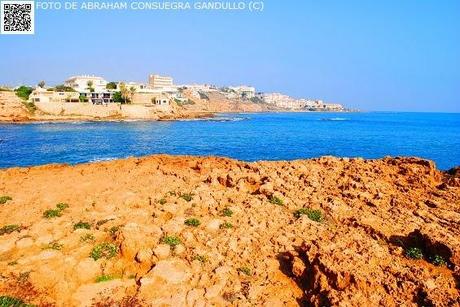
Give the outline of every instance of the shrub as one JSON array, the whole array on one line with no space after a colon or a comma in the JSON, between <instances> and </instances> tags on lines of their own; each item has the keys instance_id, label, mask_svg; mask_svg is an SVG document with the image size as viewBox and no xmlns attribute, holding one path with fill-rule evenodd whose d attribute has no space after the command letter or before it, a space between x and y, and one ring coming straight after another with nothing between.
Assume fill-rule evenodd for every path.
<instances>
[{"instance_id":1,"label":"shrub","mask_svg":"<svg viewBox=\"0 0 460 307\"><path fill-rule=\"evenodd\" d=\"M49 209L45 211L44 211L43 215L45 218L49 218L60 217L62 215L62 211L58 209Z\"/></svg>"},{"instance_id":2,"label":"shrub","mask_svg":"<svg viewBox=\"0 0 460 307\"><path fill-rule=\"evenodd\" d=\"M193 198L193 194L191 193L184 193L186 194L181 194L180 197L181 198L188 202L190 202Z\"/></svg>"},{"instance_id":3,"label":"shrub","mask_svg":"<svg viewBox=\"0 0 460 307\"><path fill-rule=\"evenodd\" d=\"M186 220L185 220L184 224L188 226L197 227L202 223L197 219L195 218L191 218Z\"/></svg>"},{"instance_id":4,"label":"shrub","mask_svg":"<svg viewBox=\"0 0 460 307\"><path fill-rule=\"evenodd\" d=\"M207 257L204 255L196 255L194 258L194 260L198 260L199 262L204 263L208 261Z\"/></svg>"},{"instance_id":5,"label":"shrub","mask_svg":"<svg viewBox=\"0 0 460 307\"><path fill-rule=\"evenodd\" d=\"M228 208L224 208L226 209L222 210L221 214L222 216L231 217L233 215L233 211L230 209Z\"/></svg>"},{"instance_id":6,"label":"shrub","mask_svg":"<svg viewBox=\"0 0 460 307\"><path fill-rule=\"evenodd\" d=\"M280 198L275 196L272 196L269 200L270 203L273 204L277 205L282 206L284 205L284 201Z\"/></svg>"},{"instance_id":7,"label":"shrub","mask_svg":"<svg viewBox=\"0 0 460 307\"><path fill-rule=\"evenodd\" d=\"M173 247L178 245L181 244L181 239L176 236L166 236L162 239L162 243L169 245Z\"/></svg>"},{"instance_id":8,"label":"shrub","mask_svg":"<svg viewBox=\"0 0 460 307\"><path fill-rule=\"evenodd\" d=\"M31 114L34 114L37 109L37 108L34 102L22 101L23 104Z\"/></svg>"},{"instance_id":9,"label":"shrub","mask_svg":"<svg viewBox=\"0 0 460 307\"><path fill-rule=\"evenodd\" d=\"M95 239L94 235L87 233L89 234L85 234L81 236L80 237L80 241L83 242L94 241Z\"/></svg>"},{"instance_id":10,"label":"shrub","mask_svg":"<svg viewBox=\"0 0 460 307\"><path fill-rule=\"evenodd\" d=\"M74 230L79 229L90 229L91 227L91 225L89 223L80 221L78 223L74 224Z\"/></svg>"},{"instance_id":11,"label":"shrub","mask_svg":"<svg viewBox=\"0 0 460 307\"><path fill-rule=\"evenodd\" d=\"M229 229L233 228L233 225L231 223L227 222L226 222L220 225L221 230L222 229Z\"/></svg>"},{"instance_id":12,"label":"shrub","mask_svg":"<svg viewBox=\"0 0 460 307\"><path fill-rule=\"evenodd\" d=\"M88 98L86 96L82 95L80 95L79 98L79 102L88 102Z\"/></svg>"},{"instance_id":13,"label":"shrub","mask_svg":"<svg viewBox=\"0 0 460 307\"><path fill-rule=\"evenodd\" d=\"M124 100L122 96L121 92L117 91L118 92L114 92L113 97L113 101L119 103L124 103Z\"/></svg>"},{"instance_id":14,"label":"shrub","mask_svg":"<svg viewBox=\"0 0 460 307\"><path fill-rule=\"evenodd\" d=\"M423 253L421 248L415 247L410 247L405 250L405 253L406 257L413 259L422 259L423 257Z\"/></svg>"},{"instance_id":15,"label":"shrub","mask_svg":"<svg viewBox=\"0 0 460 307\"><path fill-rule=\"evenodd\" d=\"M7 296L0 296L0 307L29 307L33 306L25 303L20 299L15 297Z\"/></svg>"},{"instance_id":16,"label":"shrub","mask_svg":"<svg viewBox=\"0 0 460 307\"><path fill-rule=\"evenodd\" d=\"M62 211L70 207L69 206L69 205L65 203L58 203L56 206L56 208Z\"/></svg>"},{"instance_id":17,"label":"shrub","mask_svg":"<svg viewBox=\"0 0 460 307\"><path fill-rule=\"evenodd\" d=\"M158 203L162 205L166 204L166 202L167 202L165 198L163 198L159 200Z\"/></svg>"},{"instance_id":18,"label":"shrub","mask_svg":"<svg viewBox=\"0 0 460 307\"><path fill-rule=\"evenodd\" d=\"M56 241L52 241L54 242L51 242L46 246L42 249L46 249L61 250L63 246L63 245Z\"/></svg>"},{"instance_id":19,"label":"shrub","mask_svg":"<svg viewBox=\"0 0 460 307\"><path fill-rule=\"evenodd\" d=\"M0 199L0 204L5 204L7 202L12 200L13 199L9 196L1 196Z\"/></svg>"},{"instance_id":20,"label":"shrub","mask_svg":"<svg viewBox=\"0 0 460 307\"><path fill-rule=\"evenodd\" d=\"M46 218L51 218L58 217L62 216L62 211L69 207L69 205L65 203L59 203L56 205L56 209L49 209L44 212L43 215Z\"/></svg>"},{"instance_id":21,"label":"shrub","mask_svg":"<svg viewBox=\"0 0 460 307\"><path fill-rule=\"evenodd\" d=\"M115 244L106 242L97 245L93 248L89 256L95 260L102 258L104 258L109 259L114 257L118 252L118 248Z\"/></svg>"},{"instance_id":22,"label":"shrub","mask_svg":"<svg viewBox=\"0 0 460 307\"><path fill-rule=\"evenodd\" d=\"M101 275L96 278L96 283L102 282L106 282L114 279L114 277L110 275Z\"/></svg>"},{"instance_id":23,"label":"shrub","mask_svg":"<svg viewBox=\"0 0 460 307\"><path fill-rule=\"evenodd\" d=\"M14 224L10 225L6 225L0 228L0 235L9 234L13 233L13 232L17 231L19 232L22 228L21 226Z\"/></svg>"},{"instance_id":24,"label":"shrub","mask_svg":"<svg viewBox=\"0 0 460 307\"><path fill-rule=\"evenodd\" d=\"M323 215L321 210L315 209L306 208L303 208L299 209L294 212L294 216L299 219L302 215L306 215L309 219L313 221L320 222L323 220Z\"/></svg>"},{"instance_id":25,"label":"shrub","mask_svg":"<svg viewBox=\"0 0 460 307\"><path fill-rule=\"evenodd\" d=\"M251 272L250 268L246 267L241 267L237 269L237 271L242 273L248 276L252 275L251 274Z\"/></svg>"},{"instance_id":26,"label":"shrub","mask_svg":"<svg viewBox=\"0 0 460 307\"><path fill-rule=\"evenodd\" d=\"M441 256L439 255L435 255L431 257L430 258L430 262L435 265L438 266L445 266L447 263L445 259Z\"/></svg>"}]
</instances>

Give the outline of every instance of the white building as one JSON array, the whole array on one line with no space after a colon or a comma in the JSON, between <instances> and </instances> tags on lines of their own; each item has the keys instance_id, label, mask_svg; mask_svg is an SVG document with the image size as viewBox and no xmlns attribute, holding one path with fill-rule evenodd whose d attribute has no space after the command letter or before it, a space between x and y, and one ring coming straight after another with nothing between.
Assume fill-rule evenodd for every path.
<instances>
[{"instance_id":1,"label":"white building","mask_svg":"<svg viewBox=\"0 0 460 307\"><path fill-rule=\"evenodd\" d=\"M228 88L235 92L239 98L244 98L249 99L254 98L256 93L256 89L254 87L243 85L239 85L241 86L230 87Z\"/></svg>"},{"instance_id":2,"label":"white building","mask_svg":"<svg viewBox=\"0 0 460 307\"><path fill-rule=\"evenodd\" d=\"M65 81L64 85L72 88L79 93L83 101L88 102L95 104L109 103L113 102L113 90L107 90L107 81L101 77L85 75L75 76L71 77Z\"/></svg>"},{"instance_id":3,"label":"white building","mask_svg":"<svg viewBox=\"0 0 460 307\"><path fill-rule=\"evenodd\" d=\"M75 76L71 77L65 81L64 85L72 88L78 92L82 93L87 92L95 92L97 93L106 92L107 81L101 77L95 76L83 75L81 76Z\"/></svg>"},{"instance_id":4,"label":"white building","mask_svg":"<svg viewBox=\"0 0 460 307\"><path fill-rule=\"evenodd\" d=\"M44 88L38 87L29 95L29 102L60 102L58 103L66 102L79 102L79 92L59 92L52 90L48 90Z\"/></svg>"},{"instance_id":5,"label":"white building","mask_svg":"<svg viewBox=\"0 0 460 307\"><path fill-rule=\"evenodd\" d=\"M261 98L265 103L279 106L288 105L294 101L296 100L291 97L280 93L264 93Z\"/></svg>"},{"instance_id":6,"label":"white building","mask_svg":"<svg viewBox=\"0 0 460 307\"><path fill-rule=\"evenodd\" d=\"M164 88L173 87L173 78L171 77L166 76L162 76L155 74L153 74L149 76L149 87L152 88Z\"/></svg>"}]
</instances>

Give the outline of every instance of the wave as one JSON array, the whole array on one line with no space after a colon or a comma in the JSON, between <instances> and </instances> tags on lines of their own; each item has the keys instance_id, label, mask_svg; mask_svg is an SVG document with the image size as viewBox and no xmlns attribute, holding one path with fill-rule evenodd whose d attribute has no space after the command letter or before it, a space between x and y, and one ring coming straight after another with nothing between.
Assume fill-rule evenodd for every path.
<instances>
[{"instance_id":1,"label":"wave","mask_svg":"<svg viewBox=\"0 0 460 307\"><path fill-rule=\"evenodd\" d=\"M91 163L98 162L110 161L115 160L120 158L117 157L103 157L99 158L94 158L88 161Z\"/></svg>"},{"instance_id":2,"label":"wave","mask_svg":"<svg viewBox=\"0 0 460 307\"><path fill-rule=\"evenodd\" d=\"M240 121L247 120L251 119L248 117L211 117L207 118L199 118L183 119L179 119L176 121L199 121L226 122L235 122Z\"/></svg>"},{"instance_id":3,"label":"wave","mask_svg":"<svg viewBox=\"0 0 460 307\"><path fill-rule=\"evenodd\" d=\"M319 119L322 121L348 121L351 119L345 118L335 117L337 118L325 118Z\"/></svg>"},{"instance_id":4,"label":"wave","mask_svg":"<svg viewBox=\"0 0 460 307\"><path fill-rule=\"evenodd\" d=\"M228 122L233 122L247 120L250 118L248 117L218 117L209 119L211 121Z\"/></svg>"}]
</instances>

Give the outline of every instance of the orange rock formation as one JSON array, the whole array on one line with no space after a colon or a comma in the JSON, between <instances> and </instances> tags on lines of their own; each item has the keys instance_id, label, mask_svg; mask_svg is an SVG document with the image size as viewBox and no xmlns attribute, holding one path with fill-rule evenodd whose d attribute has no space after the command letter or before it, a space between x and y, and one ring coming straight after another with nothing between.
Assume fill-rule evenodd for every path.
<instances>
[{"instance_id":1,"label":"orange rock formation","mask_svg":"<svg viewBox=\"0 0 460 307\"><path fill-rule=\"evenodd\" d=\"M25 302L40 305L55 304L59 306L206 306L248 305L283 306L309 305L316 306L459 306L460 258L460 174L458 170L439 172L432 162L414 158L387 158L379 160L343 159L328 157L303 161L246 163L222 158L152 156L76 166L58 165L0 170L0 196L4 196L0 211L0 295L19 298Z\"/></svg>"}]
</instances>

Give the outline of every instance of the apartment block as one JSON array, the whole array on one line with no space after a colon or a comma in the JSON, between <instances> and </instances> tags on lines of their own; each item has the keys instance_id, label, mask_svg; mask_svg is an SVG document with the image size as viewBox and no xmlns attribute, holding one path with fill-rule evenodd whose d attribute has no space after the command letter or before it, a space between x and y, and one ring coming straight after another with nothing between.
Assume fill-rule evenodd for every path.
<instances>
[{"instance_id":1,"label":"apartment block","mask_svg":"<svg viewBox=\"0 0 460 307\"><path fill-rule=\"evenodd\" d=\"M156 75L157 74L153 74L149 76L149 87L152 88L163 88L172 87L173 85L173 79L172 77Z\"/></svg>"}]
</instances>

